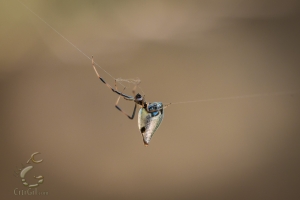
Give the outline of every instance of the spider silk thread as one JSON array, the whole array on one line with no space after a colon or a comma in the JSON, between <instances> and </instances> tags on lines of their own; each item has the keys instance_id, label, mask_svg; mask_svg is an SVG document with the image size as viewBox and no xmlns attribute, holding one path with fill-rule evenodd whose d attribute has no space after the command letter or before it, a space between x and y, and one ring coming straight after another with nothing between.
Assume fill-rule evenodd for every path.
<instances>
[{"instance_id":1,"label":"spider silk thread","mask_svg":"<svg viewBox=\"0 0 300 200\"><path fill-rule=\"evenodd\" d=\"M226 97L214 98L202 99L198 100L190 101L177 102L171 103L171 105L176 104L195 103L204 102L218 101L227 100L243 99L248 98L264 97L273 96L278 96L291 95L300 93L300 90L296 90L292 91L283 92L271 93L266 93L256 94L246 95L236 96Z\"/></svg>"},{"instance_id":2,"label":"spider silk thread","mask_svg":"<svg viewBox=\"0 0 300 200\"><path fill-rule=\"evenodd\" d=\"M291 95L300 93L300 90L297 90L293 91L284 92L270 93L256 94L248 95L234 96L230 97L212 98L196 100L191 100L179 102L170 103L171 105L178 104L196 103L203 102L219 101L224 100L229 100L240 99L251 98L267 96L276 96ZM50 28L61 37L78 51L91 61L93 59L90 57L86 54L80 49L70 41L53 27L37 14L33 11L27 6L19 0L17 1L33 14L40 20ZM108 75L115 80L118 80L115 78L108 72L98 64L95 62L93 63ZM124 87L125 87L122 83L118 82L118 83ZM138 87L143 91L141 87L139 85Z\"/></svg>"},{"instance_id":3,"label":"spider silk thread","mask_svg":"<svg viewBox=\"0 0 300 200\"><path fill-rule=\"evenodd\" d=\"M33 14L40 20L50 28L61 37L72 46L87 58L91 61L92 61L92 58L90 57L86 54L80 49L75 45L59 32L53 27L37 14L33 11L27 6L19 0L17 1ZM98 64L95 61L94 64L102 70L108 75L112 78L115 79L117 79L113 77L113 76ZM126 87L121 83L118 84L123 85L121 86Z\"/></svg>"}]
</instances>

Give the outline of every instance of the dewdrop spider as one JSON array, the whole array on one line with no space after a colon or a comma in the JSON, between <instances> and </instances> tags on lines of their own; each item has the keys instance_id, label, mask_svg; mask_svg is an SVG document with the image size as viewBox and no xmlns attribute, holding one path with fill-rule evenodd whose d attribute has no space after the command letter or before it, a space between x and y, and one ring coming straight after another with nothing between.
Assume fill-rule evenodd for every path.
<instances>
[{"instance_id":1,"label":"dewdrop spider","mask_svg":"<svg viewBox=\"0 0 300 200\"><path fill-rule=\"evenodd\" d=\"M115 93L119 95L119 96L115 104L115 107L130 119L132 120L134 118L136 110L137 104L140 108L138 115L138 125L141 135L142 133L143 141L145 146L149 146L148 145L152 137L155 132L159 127L163 119L164 115L164 109L171 105L170 103L164 106L162 102L156 102L150 103L145 101L145 97L138 93L136 95L137 83L132 90L133 96L130 96L118 91L116 81L115 79L115 89L110 86L99 74L95 67L93 57L92 58L92 65L98 78L110 89ZM132 115L129 115L121 109L118 105L118 102L122 96L125 100L132 101L135 103L134 109ZM126 86L123 90L123 92L126 88Z\"/></svg>"}]
</instances>

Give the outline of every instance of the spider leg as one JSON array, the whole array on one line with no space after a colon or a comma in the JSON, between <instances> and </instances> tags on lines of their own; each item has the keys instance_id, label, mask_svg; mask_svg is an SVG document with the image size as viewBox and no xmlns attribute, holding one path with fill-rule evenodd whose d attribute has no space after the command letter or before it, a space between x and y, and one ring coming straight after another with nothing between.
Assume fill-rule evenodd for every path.
<instances>
[{"instance_id":1,"label":"spider leg","mask_svg":"<svg viewBox=\"0 0 300 200\"><path fill-rule=\"evenodd\" d=\"M142 107L144 107L146 101L145 100L145 95L143 96Z\"/></svg>"},{"instance_id":2,"label":"spider leg","mask_svg":"<svg viewBox=\"0 0 300 200\"><path fill-rule=\"evenodd\" d=\"M134 98L136 96L135 92L137 88L137 85L135 85L132 91Z\"/></svg>"},{"instance_id":3,"label":"spider leg","mask_svg":"<svg viewBox=\"0 0 300 200\"><path fill-rule=\"evenodd\" d=\"M115 93L117 93L119 95L123 96L126 100L130 100L133 101L134 99L134 97L129 96L122 93L118 91L117 92L116 82L115 83L115 87L116 89L114 89L107 83L105 81L99 74L97 71L95 66L94 63L93 56L92 59L92 65L95 71L95 72L100 80L110 89Z\"/></svg>"},{"instance_id":4,"label":"spider leg","mask_svg":"<svg viewBox=\"0 0 300 200\"><path fill-rule=\"evenodd\" d=\"M117 91L118 90L117 87L117 82L115 78L115 90ZM124 87L124 89L123 92L125 89Z\"/></svg>"},{"instance_id":5,"label":"spider leg","mask_svg":"<svg viewBox=\"0 0 300 200\"><path fill-rule=\"evenodd\" d=\"M116 102L115 107L130 119L133 119L135 115L136 107L137 106L135 102L135 105L133 112L131 117L130 115L129 115L122 110L118 105L118 103L120 99L121 95L120 94ZM129 100L131 99L126 99L124 96L124 99ZM124 91L126 88L125 86Z\"/></svg>"}]
</instances>

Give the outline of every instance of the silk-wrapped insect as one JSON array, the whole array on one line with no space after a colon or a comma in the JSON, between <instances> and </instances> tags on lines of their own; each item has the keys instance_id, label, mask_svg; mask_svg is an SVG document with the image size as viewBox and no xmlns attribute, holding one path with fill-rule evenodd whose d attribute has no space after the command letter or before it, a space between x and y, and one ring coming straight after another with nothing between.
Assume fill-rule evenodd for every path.
<instances>
[{"instance_id":1,"label":"silk-wrapped insect","mask_svg":"<svg viewBox=\"0 0 300 200\"><path fill-rule=\"evenodd\" d=\"M96 69L93 59L92 60L92 64L95 71L99 79L110 89L115 93L119 95L119 96L116 102L115 107L130 119L132 120L134 118L136 110L136 107L139 106L140 108L138 115L138 126L139 130L142 135L144 144L147 147L152 137L155 132L159 127L163 119L164 115L164 109L170 105L171 104L168 104L164 106L162 102L154 102L152 103L146 102L144 97L140 94L135 92L137 87L137 85L135 85L132 91L134 96L130 96L122 93L117 90L116 79L115 82L115 89L113 88L107 83L105 81L99 74ZM122 96L125 100L132 101L135 103L134 109L132 115L129 115L121 109L118 105L118 102Z\"/></svg>"}]
</instances>

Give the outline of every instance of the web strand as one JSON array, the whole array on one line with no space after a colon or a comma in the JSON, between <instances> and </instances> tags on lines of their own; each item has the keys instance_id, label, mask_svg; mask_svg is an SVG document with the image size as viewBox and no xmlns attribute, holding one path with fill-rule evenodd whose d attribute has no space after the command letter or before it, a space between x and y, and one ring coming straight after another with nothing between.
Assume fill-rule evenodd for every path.
<instances>
[{"instance_id":1,"label":"web strand","mask_svg":"<svg viewBox=\"0 0 300 200\"><path fill-rule=\"evenodd\" d=\"M281 92L273 93L255 94L250 95L246 95L236 96L228 97L214 98L204 99L188 101L178 102L170 103L171 105L178 104L196 103L205 102L219 101L226 100L244 99L249 98L265 97L270 96L281 96L288 95L299 94L300 92L300 90L297 90L293 91Z\"/></svg>"},{"instance_id":2,"label":"web strand","mask_svg":"<svg viewBox=\"0 0 300 200\"><path fill-rule=\"evenodd\" d=\"M27 6L25 4L18 0L18 2L22 5L34 15L45 24L61 37L72 46L78 51L91 61L92 61L92 58L90 57L86 54L80 49L75 45L59 32L53 27L37 14L33 11ZM117 79L113 77L113 76L98 64L95 62L93 63L108 75L112 78L115 79ZM126 87L121 83L118 84L123 85L121 86Z\"/></svg>"},{"instance_id":3,"label":"web strand","mask_svg":"<svg viewBox=\"0 0 300 200\"><path fill-rule=\"evenodd\" d=\"M197 103L204 102L218 101L227 100L241 99L250 98L272 96L276 96L291 95L300 93L300 90L296 90L294 91L282 92L272 93L258 94L246 95L238 96L226 97L216 98L204 99L187 101L170 103L170 105L179 104ZM19 0L17 1L22 5L40 20L50 28L78 51L87 58L92 62L92 58L90 57L70 41L53 27L37 14L33 11L27 6ZM125 87L121 82L121 81L125 81L131 83L129 79L117 79L114 77L108 72L98 64L95 61L94 64L98 67L104 72L119 83L121 86ZM139 85L138 87L142 90L142 89Z\"/></svg>"}]
</instances>

